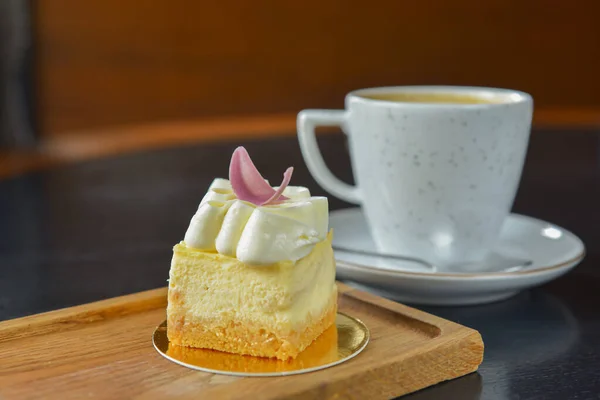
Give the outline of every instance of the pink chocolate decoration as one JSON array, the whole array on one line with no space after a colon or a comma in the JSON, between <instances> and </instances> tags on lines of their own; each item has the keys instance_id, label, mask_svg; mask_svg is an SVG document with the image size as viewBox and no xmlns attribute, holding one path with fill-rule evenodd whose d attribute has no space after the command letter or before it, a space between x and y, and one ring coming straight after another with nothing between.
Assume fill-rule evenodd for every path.
<instances>
[{"instance_id":1,"label":"pink chocolate decoration","mask_svg":"<svg viewBox=\"0 0 600 400\"><path fill-rule=\"evenodd\" d=\"M233 191L237 198L261 206L275 203L289 198L281 195L290 182L293 171L293 167L288 168L284 174L284 178L280 186L277 190L273 189L264 179L253 163L246 149L240 146L233 153L231 160L229 171L229 176Z\"/></svg>"}]
</instances>

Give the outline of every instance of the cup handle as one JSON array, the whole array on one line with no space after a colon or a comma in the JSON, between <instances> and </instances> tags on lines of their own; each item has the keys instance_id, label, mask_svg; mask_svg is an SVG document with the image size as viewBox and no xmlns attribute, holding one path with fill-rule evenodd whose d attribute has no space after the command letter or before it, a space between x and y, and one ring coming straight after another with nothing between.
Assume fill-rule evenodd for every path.
<instances>
[{"instance_id":1,"label":"cup handle","mask_svg":"<svg viewBox=\"0 0 600 400\"><path fill-rule=\"evenodd\" d=\"M326 165L318 146L315 134L315 128L318 126L342 126L348 117L346 111L340 110L303 110L298 114L297 121L297 130L300 147L305 161L310 172L318 183L326 190L335 196L350 203L361 204L360 194L357 187L348 184L335 177Z\"/></svg>"}]
</instances>

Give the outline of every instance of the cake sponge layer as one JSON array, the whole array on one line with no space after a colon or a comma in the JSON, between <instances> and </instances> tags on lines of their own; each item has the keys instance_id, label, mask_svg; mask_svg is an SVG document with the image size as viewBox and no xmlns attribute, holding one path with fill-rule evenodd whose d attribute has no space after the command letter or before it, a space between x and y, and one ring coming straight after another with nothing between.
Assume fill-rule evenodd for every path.
<instances>
[{"instance_id":1,"label":"cake sponge layer","mask_svg":"<svg viewBox=\"0 0 600 400\"><path fill-rule=\"evenodd\" d=\"M236 322L231 320L223 326L214 327L214 321L204 321L190 317L179 318L172 316L168 319L168 334L170 342L176 345L217 350L232 353L264 357L271 357L286 360L290 358L295 358L326 330L334 324L337 311L337 292L333 291L332 295L328 306L318 318L307 320L302 331L281 331L271 330L271 327L259 325L249 322Z\"/></svg>"},{"instance_id":2,"label":"cake sponge layer","mask_svg":"<svg viewBox=\"0 0 600 400\"><path fill-rule=\"evenodd\" d=\"M323 366L339 360L337 328L334 324L327 329L308 347L295 358L283 361L275 358L257 357L218 351L193 348L169 344L167 355L184 363L193 365L208 369L223 371L248 373L252 374L296 371L300 369L306 369Z\"/></svg>"}]
</instances>

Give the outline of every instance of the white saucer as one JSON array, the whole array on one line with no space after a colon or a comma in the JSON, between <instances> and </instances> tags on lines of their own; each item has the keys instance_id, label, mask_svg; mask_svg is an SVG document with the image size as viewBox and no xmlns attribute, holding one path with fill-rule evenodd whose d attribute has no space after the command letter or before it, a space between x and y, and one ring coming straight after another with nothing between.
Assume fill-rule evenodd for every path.
<instances>
[{"instance_id":1,"label":"white saucer","mask_svg":"<svg viewBox=\"0 0 600 400\"><path fill-rule=\"evenodd\" d=\"M358 254L335 249L339 247L372 253L377 253L361 208L351 208L330 212L330 226L334 231L333 244L337 262L337 277L349 284L401 302L428 305L469 305L485 303L506 299L525 289L543 284L564 274L577 265L585 257L585 246L579 238L567 230L544 221L512 213L504 223L498 244L487 264L494 264L493 272L485 272L485 261L483 271L442 273L436 272L420 264L370 255ZM496 272L498 261L504 259L530 260L529 265L514 271L510 271L511 264L507 264L507 271Z\"/></svg>"}]
</instances>

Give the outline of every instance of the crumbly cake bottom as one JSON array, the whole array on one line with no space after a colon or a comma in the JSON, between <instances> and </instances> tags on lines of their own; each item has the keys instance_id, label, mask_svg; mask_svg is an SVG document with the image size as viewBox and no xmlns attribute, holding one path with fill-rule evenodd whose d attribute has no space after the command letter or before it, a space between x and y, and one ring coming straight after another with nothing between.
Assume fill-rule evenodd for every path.
<instances>
[{"instance_id":1,"label":"crumbly cake bottom","mask_svg":"<svg viewBox=\"0 0 600 400\"><path fill-rule=\"evenodd\" d=\"M215 321L204 321L189 315L173 314L169 315L167 332L169 340L172 344L176 345L217 350L232 353L286 360L290 358L294 358L314 341L322 333L335 322L337 310L337 291L334 290L328 306L320 316L307 321L304 329L300 331L281 332L266 326L256 326L255 324L230 321L215 327Z\"/></svg>"}]
</instances>

